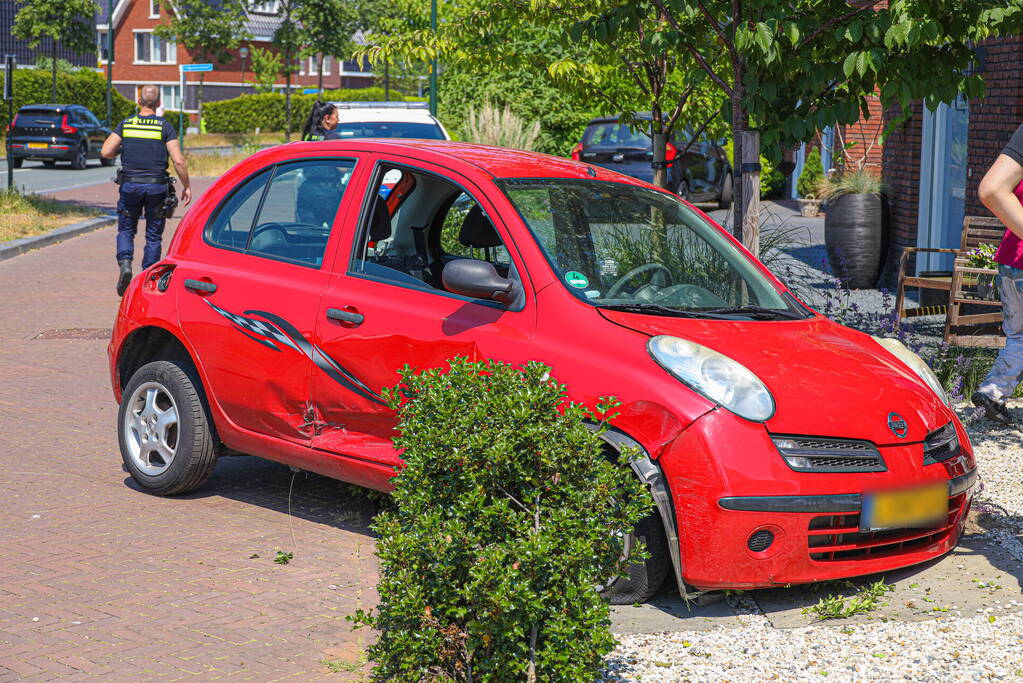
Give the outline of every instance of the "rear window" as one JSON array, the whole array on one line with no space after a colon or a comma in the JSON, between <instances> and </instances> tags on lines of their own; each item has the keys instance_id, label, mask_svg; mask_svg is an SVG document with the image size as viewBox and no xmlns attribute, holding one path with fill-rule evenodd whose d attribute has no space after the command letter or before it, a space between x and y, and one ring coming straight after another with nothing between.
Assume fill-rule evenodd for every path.
<instances>
[{"instance_id":1,"label":"rear window","mask_svg":"<svg viewBox=\"0 0 1023 683\"><path fill-rule=\"evenodd\" d=\"M54 126L60 125L63 115L49 111L25 111L23 110L18 112L15 121L15 126L45 126L49 125Z\"/></svg>"},{"instance_id":2,"label":"rear window","mask_svg":"<svg viewBox=\"0 0 1023 683\"><path fill-rule=\"evenodd\" d=\"M375 137L429 139L441 140L445 137L438 125L427 123L397 122L358 122L356 123L339 123L336 130L342 138L354 138Z\"/></svg>"},{"instance_id":3,"label":"rear window","mask_svg":"<svg viewBox=\"0 0 1023 683\"><path fill-rule=\"evenodd\" d=\"M651 139L639 129L631 129L627 125L609 122L589 125L584 133L582 142L585 147L623 147L645 149L651 149Z\"/></svg>"}]
</instances>

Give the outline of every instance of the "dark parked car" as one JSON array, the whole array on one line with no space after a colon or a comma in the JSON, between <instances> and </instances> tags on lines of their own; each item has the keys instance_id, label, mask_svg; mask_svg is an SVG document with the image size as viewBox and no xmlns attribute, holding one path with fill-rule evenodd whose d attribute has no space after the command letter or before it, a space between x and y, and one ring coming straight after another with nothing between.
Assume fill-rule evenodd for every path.
<instances>
[{"instance_id":1,"label":"dark parked car","mask_svg":"<svg viewBox=\"0 0 1023 683\"><path fill-rule=\"evenodd\" d=\"M665 157L669 164L668 188L689 202L717 202L721 208L729 208L732 196L732 184L731 167L721 143L702 136L693 143L685 154L679 154L692 136L688 131L682 130L669 140ZM604 117L591 120L583 134L582 142L577 144L572 152L572 159L593 164L649 182L653 180L652 158L652 139L639 128L632 128L615 117ZM651 121L650 112L635 117L642 121Z\"/></svg>"},{"instance_id":2,"label":"dark parked car","mask_svg":"<svg viewBox=\"0 0 1023 683\"><path fill-rule=\"evenodd\" d=\"M98 158L103 166L111 166L115 161L100 157L101 146L111 130L101 124L95 115L84 106L76 105L27 105L20 108L8 128L7 143L7 155L14 168L20 168L25 159L40 160L48 167L53 167L57 161L69 161L74 169L85 169L89 158Z\"/></svg>"}]
</instances>

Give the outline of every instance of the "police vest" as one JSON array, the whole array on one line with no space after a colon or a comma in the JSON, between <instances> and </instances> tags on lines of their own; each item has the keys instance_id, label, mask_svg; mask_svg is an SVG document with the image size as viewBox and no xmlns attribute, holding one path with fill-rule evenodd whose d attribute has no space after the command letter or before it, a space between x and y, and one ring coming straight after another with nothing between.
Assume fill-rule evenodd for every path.
<instances>
[{"instance_id":1,"label":"police vest","mask_svg":"<svg viewBox=\"0 0 1023 683\"><path fill-rule=\"evenodd\" d=\"M135 115L122 121L115 131L122 139L121 153L122 167L127 171L165 171L168 163L167 142L177 138L177 132L163 117Z\"/></svg>"}]
</instances>

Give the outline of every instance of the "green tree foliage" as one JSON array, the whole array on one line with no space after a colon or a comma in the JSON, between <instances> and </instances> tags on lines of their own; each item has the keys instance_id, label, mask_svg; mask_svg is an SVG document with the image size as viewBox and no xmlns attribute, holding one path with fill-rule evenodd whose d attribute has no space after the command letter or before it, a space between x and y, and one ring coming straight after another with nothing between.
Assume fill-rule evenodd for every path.
<instances>
[{"instance_id":1,"label":"green tree foliage","mask_svg":"<svg viewBox=\"0 0 1023 683\"><path fill-rule=\"evenodd\" d=\"M248 36L244 29L245 5L243 0L221 0L217 3L210 3L206 0L164 0L168 10L164 14L168 21L156 27L153 33L165 40L173 40L180 44L196 59L202 63L226 64L234 59L234 52ZM199 72L198 107L200 122L203 116L203 93L205 72Z\"/></svg>"},{"instance_id":2,"label":"green tree foliage","mask_svg":"<svg viewBox=\"0 0 1023 683\"><path fill-rule=\"evenodd\" d=\"M817 197L818 187L824 177L824 173L819 148L815 147L806 155L803 169L797 181L797 192L801 198Z\"/></svg>"},{"instance_id":3,"label":"green tree foliage","mask_svg":"<svg viewBox=\"0 0 1023 683\"><path fill-rule=\"evenodd\" d=\"M95 113L105 111L106 81L103 75L93 70L84 69L70 73L57 72L57 102L74 103L85 106ZM41 69L18 69L14 71L12 84L14 97L13 107L15 112L22 106L52 101L51 84L51 74ZM135 110L135 104L114 90L112 99L115 122L130 115ZM7 106L1 106L0 111L0 127L7 128ZM0 85L4 79L2 71L0 71Z\"/></svg>"},{"instance_id":4,"label":"green tree foliage","mask_svg":"<svg viewBox=\"0 0 1023 683\"><path fill-rule=\"evenodd\" d=\"M594 681L615 641L609 631L609 607L594 587L617 572L623 537L651 507L651 497L626 464L609 459L599 438L583 422L603 418L578 405L566 403L565 387L551 378L549 368L533 362L520 369L498 362L473 362L457 358L450 361L450 370L401 371L402 384L386 393L401 420L396 445L402 448L405 465L394 480L393 507L379 514L373 527L379 535L377 553L381 561L377 614L356 613L355 620L380 630L380 639L368 650L378 679L405 681Z\"/></svg>"},{"instance_id":5,"label":"green tree foliage","mask_svg":"<svg viewBox=\"0 0 1023 683\"><path fill-rule=\"evenodd\" d=\"M99 7L95 0L30 0L17 12L12 28L12 33L15 37L27 40L30 47L37 49L44 39L50 39L51 94L53 103L57 103L57 52L59 44L75 52L90 53L95 51L94 32L94 20Z\"/></svg>"},{"instance_id":6,"label":"green tree foliage","mask_svg":"<svg viewBox=\"0 0 1023 683\"><path fill-rule=\"evenodd\" d=\"M283 62L278 54L269 49L250 47L251 63L254 81L254 86L257 93L273 93L273 86L276 82L277 77L281 72Z\"/></svg>"},{"instance_id":7,"label":"green tree foliage","mask_svg":"<svg viewBox=\"0 0 1023 683\"><path fill-rule=\"evenodd\" d=\"M305 54L316 56L319 60L319 74L318 89L323 90L323 57L330 56L343 60L355 48L352 38L359 27L359 18L355 3L350 0L302 0L295 12L295 18L301 27L306 48Z\"/></svg>"},{"instance_id":8,"label":"green tree foliage","mask_svg":"<svg viewBox=\"0 0 1023 683\"><path fill-rule=\"evenodd\" d=\"M285 88L284 92L285 106L285 140L290 141L293 120L291 82L292 75L299 70L298 61L303 52L305 38L302 30L297 21L297 13L301 4L301 0L279 0L279 12L281 16L281 22L273 36L273 44L279 49L282 59L281 73L285 76Z\"/></svg>"}]
</instances>

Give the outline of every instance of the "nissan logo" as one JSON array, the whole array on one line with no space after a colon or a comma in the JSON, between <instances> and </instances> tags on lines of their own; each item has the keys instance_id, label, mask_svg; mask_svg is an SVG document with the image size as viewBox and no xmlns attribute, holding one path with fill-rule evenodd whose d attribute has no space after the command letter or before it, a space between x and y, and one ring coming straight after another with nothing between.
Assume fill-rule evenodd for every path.
<instances>
[{"instance_id":1,"label":"nissan logo","mask_svg":"<svg viewBox=\"0 0 1023 683\"><path fill-rule=\"evenodd\" d=\"M898 414L894 412L890 412L887 419L888 426L892 433L899 438L906 438L908 431L908 425L904 419Z\"/></svg>"}]
</instances>

